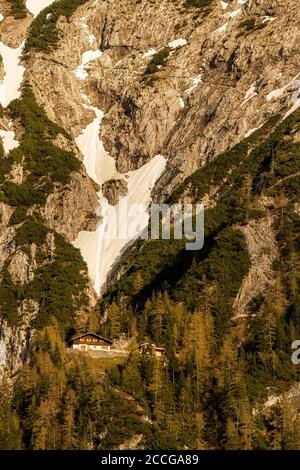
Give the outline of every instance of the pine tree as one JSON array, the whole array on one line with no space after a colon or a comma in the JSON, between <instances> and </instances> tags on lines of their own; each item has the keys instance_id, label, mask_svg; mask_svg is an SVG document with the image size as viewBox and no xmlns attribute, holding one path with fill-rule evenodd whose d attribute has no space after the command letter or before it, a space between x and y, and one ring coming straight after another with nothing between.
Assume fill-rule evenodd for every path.
<instances>
[{"instance_id":1,"label":"pine tree","mask_svg":"<svg viewBox=\"0 0 300 470\"><path fill-rule=\"evenodd\" d=\"M143 277L141 271L138 271L135 276L134 278L133 287L133 294L135 295L139 294L142 289L144 285L144 282Z\"/></svg>"},{"instance_id":2,"label":"pine tree","mask_svg":"<svg viewBox=\"0 0 300 470\"><path fill-rule=\"evenodd\" d=\"M163 385L163 379L162 375L163 373L161 365L161 362L156 360L154 370L153 377L153 381L151 385L151 389L153 400L152 398L153 406L153 414L158 425L164 421L164 410L162 393Z\"/></svg>"},{"instance_id":3,"label":"pine tree","mask_svg":"<svg viewBox=\"0 0 300 470\"><path fill-rule=\"evenodd\" d=\"M77 405L77 399L75 393L72 389L67 392L65 399L65 405L63 415L62 437L63 441L63 448L68 450L69 449L75 449L77 441L76 429L75 420L75 413Z\"/></svg>"},{"instance_id":4,"label":"pine tree","mask_svg":"<svg viewBox=\"0 0 300 470\"><path fill-rule=\"evenodd\" d=\"M245 219L246 223L248 222L249 218L249 213L251 205L252 196L252 192L253 178L251 175L246 175L244 178L243 186L242 188L240 200L241 204L245 211Z\"/></svg>"},{"instance_id":5,"label":"pine tree","mask_svg":"<svg viewBox=\"0 0 300 470\"><path fill-rule=\"evenodd\" d=\"M116 303L112 301L112 304L108 306L107 313L107 319L106 324L107 332L108 336L114 339L115 338L119 337L121 333L121 317L120 319L121 314L120 309Z\"/></svg>"},{"instance_id":6,"label":"pine tree","mask_svg":"<svg viewBox=\"0 0 300 470\"><path fill-rule=\"evenodd\" d=\"M156 345L158 345L161 343L163 334L163 320L165 313L165 307L162 295L161 293L156 294L158 295L153 294L152 298L152 302L151 308L149 302L146 306L148 312L148 320L149 336L152 338ZM150 306L151 310L149 311Z\"/></svg>"},{"instance_id":7,"label":"pine tree","mask_svg":"<svg viewBox=\"0 0 300 470\"><path fill-rule=\"evenodd\" d=\"M47 400L43 400L40 405L37 411L37 415L33 422L32 435L32 446L34 450L45 450L50 447L49 444L49 430L51 426L49 405Z\"/></svg>"},{"instance_id":8,"label":"pine tree","mask_svg":"<svg viewBox=\"0 0 300 470\"><path fill-rule=\"evenodd\" d=\"M254 424L253 417L249 403L248 399L244 399L241 404L241 408L240 419L239 429L241 436L241 449L246 450L251 450L252 446L252 441L254 433Z\"/></svg>"},{"instance_id":9,"label":"pine tree","mask_svg":"<svg viewBox=\"0 0 300 470\"><path fill-rule=\"evenodd\" d=\"M196 437L195 448L198 450L207 450L207 445L205 441L205 421L204 414L205 413L197 411L199 412L195 412L195 419Z\"/></svg>"},{"instance_id":10,"label":"pine tree","mask_svg":"<svg viewBox=\"0 0 300 470\"><path fill-rule=\"evenodd\" d=\"M211 355L213 347L213 320L210 313L204 313L197 311L190 316L190 323L187 329L184 341L184 355L186 363L193 364L196 398L197 396L199 401L205 386L207 386L211 368L212 366L212 360Z\"/></svg>"},{"instance_id":11,"label":"pine tree","mask_svg":"<svg viewBox=\"0 0 300 470\"><path fill-rule=\"evenodd\" d=\"M240 442L238 428L237 424L233 420L232 418L228 418L227 423L226 421L225 448L228 450L235 450L240 449Z\"/></svg>"},{"instance_id":12,"label":"pine tree","mask_svg":"<svg viewBox=\"0 0 300 470\"><path fill-rule=\"evenodd\" d=\"M21 433L19 419L17 414L12 408L12 398L11 387L5 375L1 380L0 387L0 450L18 450L22 448L21 439Z\"/></svg>"},{"instance_id":13,"label":"pine tree","mask_svg":"<svg viewBox=\"0 0 300 470\"><path fill-rule=\"evenodd\" d=\"M143 385L140 373L140 357L138 351L133 351L130 355L127 362L122 374L124 390L131 394L136 398L139 398L143 396Z\"/></svg>"}]
</instances>

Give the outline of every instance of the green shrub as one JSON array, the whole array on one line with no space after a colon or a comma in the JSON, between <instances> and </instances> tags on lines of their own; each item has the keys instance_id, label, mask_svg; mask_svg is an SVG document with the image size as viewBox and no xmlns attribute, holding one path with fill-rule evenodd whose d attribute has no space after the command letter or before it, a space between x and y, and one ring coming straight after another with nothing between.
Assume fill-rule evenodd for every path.
<instances>
[{"instance_id":1,"label":"green shrub","mask_svg":"<svg viewBox=\"0 0 300 470\"><path fill-rule=\"evenodd\" d=\"M16 208L11 216L9 221L9 225L17 225L25 221L25 220L27 216L27 211L25 207L19 206L20 207L16 207Z\"/></svg>"},{"instance_id":2,"label":"green shrub","mask_svg":"<svg viewBox=\"0 0 300 470\"><path fill-rule=\"evenodd\" d=\"M249 31L251 30L255 27L256 21L256 19L254 18L250 18L240 23L238 27L241 28L246 29L244 30Z\"/></svg>"},{"instance_id":3,"label":"green shrub","mask_svg":"<svg viewBox=\"0 0 300 470\"><path fill-rule=\"evenodd\" d=\"M39 51L48 52L55 48L58 45L59 37L56 27L59 17L63 15L68 21L79 6L85 4L88 0L58 0L43 10L39 14L33 21L31 25L24 49L25 53L28 53L29 51L34 49Z\"/></svg>"},{"instance_id":4,"label":"green shrub","mask_svg":"<svg viewBox=\"0 0 300 470\"><path fill-rule=\"evenodd\" d=\"M0 185L5 181L7 173L10 171L13 161L10 154L10 156L5 156L4 153L4 148L1 142L0 143Z\"/></svg>"},{"instance_id":5,"label":"green shrub","mask_svg":"<svg viewBox=\"0 0 300 470\"><path fill-rule=\"evenodd\" d=\"M19 288L13 282L11 276L8 271L6 267L2 271L0 281L0 300L1 298L0 307L0 318L6 320L10 326L17 325L19 321L18 310L19 300L21 297L21 293Z\"/></svg>"},{"instance_id":6,"label":"green shrub","mask_svg":"<svg viewBox=\"0 0 300 470\"><path fill-rule=\"evenodd\" d=\"M34 278L27 288L26 295L39 303L40 307L38 314L34 321L34 326L39 329L50 323L52 317L57 318L58 323L66 328L74 325L75 316L79 308L87 302L84 291L87 286L87 268L86 264L83 260L79 250L75 248L60 235L54 233L55 246L55 250L49 263L49 258L45 259L45 263L39 265ZM45 227L34 227L31 224L31 230L34 228L34 236L38 237L36 241L41 242L47 230ZM26 240L27 234L23 232L23 239Z\"/></svg>"},{"instance_id":7,"label":"green shrub","mask_svg":"<svg viewBox=\"0 0 300 470\"><path fill-rule=\"evenodd\" d=\"M25 206L29 207L35 204L43 205L46 201L46 193L41 190L34 190L30 184L26 183L21 184L17 184L12 182L6 181L2 186L2 190L5 197L3 200L13 206Z\"/></svg>"},{"instance_id":8,"label":"green shrub","mask_svg":"<svg viewBox=\"0 0 300 470\"><path fill-rule=\"evenodd\" d=\"M36 101L33 93L31 87L26 84L23 88L21 98L13 101L10 105L10 112L13 119L19 120L25 130L20 145L9 154L9 158L0 158L0 170L2 168L2 175L6 175L9 171L13 162L22 164L28 175L25 181L20 185L9 182L4 182L2 189L7 202L13 205L30 206L34 204L45 205L48 194L52 191L55 183L68 184L70 180L71 173L79 171L81 165L74 153L60 148L52 142L58 134L63 134L66 138L70 138L66 131L48 118L44 110Z\"/></svg>"},{"instance_id":9,"label":"green shrub","mask_svg":"<svg viewBox=\"0 0 300 470\"><path fill-rule=\"evenodd\" d=\"M268 26L268 23L266 22L264 23L260 23L257 25L255 27L256 30L260 30L263 29Z\"/></svg>"},{"instance_id":10,"label":"green shrub","mask_svg":"<svg viewBox=\"0 0 300 470\"><path fill-rule=\"evenodd\" d=\"M147 66L144 72L145 76L146 75L152 74L158 71L166 62L169 56L171 49L168 47L164 47L155 54Z\"/></svg>"},{"instance_id":11,"label":"green shrub","mask_svg":"<svg viewBox=\"0 0 300 470\"><path fill-rule=\"evenodd\" d=\"M36 217L31 217L27 219L17 231L15 237L15 241L17 246L21 246L35 244L39 247L45 242L47 233L48 233L48 229L44 225L40 219Z\"/></svg>"},{"instance_id":12,"label":"green shrub","mask_svg":"<svg viewBox=\"0 0 300 470\"><path fill-rule=\"evenodd\" d=\"M211 4L212 0L186 0L185 4L188 6L193 7L199 8L209 6Z\"/></svg>"},{"instance_id":13,"label":"green shrub","mask_svg":"<svg viewBox=\"0 0 300 470\"><path fill-rule=\"evenodd\" d=\"M2 270L0 281L0 317L7 319L12 326L18 321L17 312L21 299L33 299L39 304L39 310L37 316L33 321L35 327L40 329L51 323L52 319L56 318L59 325L65 328L73 326L78 309L87 302L85 291L88 281L86 264L83 260L80 251L67 242L64 237L52 231L45 226L41 218L37 214L27 218L18 229L15 236L16 246L20 248L30 256L30 246L35 243L36 247L35 260L38 266L34 272L34 278L26 286L15 286L7 270ZM24 208L17 208L18 214L13 214L14 219L11 223L20 223L22 218L26 216ZM51 247L46 243L48 233L53 235L54 243Z\"/></svg>"},{"instance_id":14,"label":"green shrub","mask_svg":"<svg viewBox=\"0 0 300 470\"><path fill-rule=\"evenodd\" d=\"M26 17L27 15L27 11L25 3L25 0L9 0L9 2L11 5L11 12L13 16L17 19L21 19Z\"/></svg>"},{"instance_id":15,"label":"green shrub","mask_svg":"<svg viewBox=\"0 0 300 470\"><path fill-rule=\"evenodd\" d=\"M31 136L32 140L36 140L42 137L51 138L55 138L59 133L63 134L67 139L69 136L65 130L48 118L44 110L37 102L31 87L29 84L25 83L22 88L22 93L21 98L12 101L9 106L10 111L13 119L19 119L25 130L26 135Z\"/></svg>"}]
</instances>

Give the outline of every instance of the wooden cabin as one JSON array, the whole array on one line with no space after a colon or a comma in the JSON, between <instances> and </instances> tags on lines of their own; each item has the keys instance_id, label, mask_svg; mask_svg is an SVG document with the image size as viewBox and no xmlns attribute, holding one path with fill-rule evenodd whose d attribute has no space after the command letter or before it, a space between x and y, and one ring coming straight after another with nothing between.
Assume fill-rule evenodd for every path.
<instances>
[{"instance_id":1,"label":"wooden cabin","mask_svg":"<svg viewBox=\"0 0 300 470\"><path fill-rule=\"evenodd\" d=\"M75 336L71 339L70 346L71 349L75 349L83 351L110 351L111 349L112 341L104 337L94 333L87 333Z\"/></svg>"}]
</instances>

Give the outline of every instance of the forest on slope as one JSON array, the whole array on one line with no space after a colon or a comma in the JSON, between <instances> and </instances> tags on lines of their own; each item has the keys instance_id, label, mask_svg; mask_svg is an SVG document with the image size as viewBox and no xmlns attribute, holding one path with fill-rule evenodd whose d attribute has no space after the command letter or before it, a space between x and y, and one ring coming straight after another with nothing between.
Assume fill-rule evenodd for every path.
<instances>
[{"instance_id":1,"label":"forest on slope","mask_svg":"<svg viewBox=\"0 0 300 470\"><path fill-rule=\"evenodd\" d=\"M163 177L155 191L170 204L183 202L205 203L205 243L199 252L185 251L185 240L161 240L137 241L116 270L117 276L96 306L86 263L79 249L73 246L74 234L86 227L86 220L68 230L82 209L73 202L86 195L84 219L93 219L96 208L96 188L89 179L76 146L73 122L77 109L59 95L55 73L71 73L67 96L81 91L73 75L76 62L62 65L71 43L80 58L72 40L73 29L89 13L88 9L76 16L81 7L93 8L87 0L59 0L36 16L29 28L22 60L28 69L18 97L0 112L1 126L13 122L19 145L6 153L0 139L1 272L0 276L1 362L4 348L9 352L1 370L0 405L0 449L119 449L128 447L150 449L300 449L299 367L291 363L292 343L300 337L299 272L299 225L300 111L289 112L285 89L297 99L297 77L278 91L280 106L259 96L261 89L273 94L276 81L270 71L270 82L253 81L252 74L238 92L249 42L265 49L265 42L275 43L270 70L277 59L289 62L288 47L276 48L288 30L283 25L276 36L272 26L274 2L268 7L229 3L236 17L231 17L234 42L219 39L222 10L218 2L208 0L164 1L172 26L171 37L163 36L162 48L146 59L148 43L133 47L122 44L112 1L110 11L96 11L105 24L97 40L104 52L104 62L93 67L87 89L96 105L107 99L107 115L103 125L112 127L103 138L125 172L148 159L149 148L142 153L140 144L173 153L187 153L191 161L181 174L171 157L165 178L172 180L172 194L165 193ZM68 349L69 339L75 332L89 329L116 340L125 336L131 339L130 354L121 363L102 365ZM185 45L172 49L168 41L190 30L204 35L201 54L210 54L207 67L200 65L208 83L204 84L193 63L200 36ZM158 102L154 121L159 143L152 144L154 129L141 135L139 123L149 118L140 111ZM133 89L121 93L124 82L123 76L140 54L141 58ZM17 23L29 17L24 1L7 1ZM43 65L55 78L52 86L57 103L46 86L48 75L35 75L34 64ZM160 360L149 350L141 354L137 347L142 343L153 343L166 351ZM230 102L254 124L265 122L257 130L228 111ZM116 66L125 56L121 77L96 75ZM214 94L220 81L222 94L230 96L218 109L219 97ZM134 11L151 7L150 2L129 2ZM190 74L181 88L182 76L175 73L191 66ZM72 218L62 203L71 197ZM238 96L242 104L237 107L230 92ZM251 105L252 98L264 100L264 104ZM80 103L79 114L82 118L87 109ZM209 24L213 48L206 37ZM75 124L82 130L87 117ZM38 89L45 86L45 98ZM78 44L88 40L78 36ZM166 141L160 144L160 133ZM215 71L215 80L208 80Z\"/></svg>"},{"instance_id":2,"label":"forest on slope","mask_svg":"<svg viewBox=\"0 0 300 470\"><path fill-rule=\"evenodd\" d=\"M191 176L170 197L173 202L179 200L186 191L198 202L211 187L218 187L219 198L215 195L215 203L206 213L204 250L197 252L184 252L184 240L137 242L126 262L126 271L107 293L101 305L102 312L106 311L107 319L101 330L112 339L125 332L140 342L149 341L166 348L165 360L159 360L150 354L139 354L135 348L124 363L109 369L104 383L87 375L85 363L66 352L57 327L50 327L54 339L49 339L49 326L43 329L28 365L23 368L14 386L11 409L3 408L2 427L2 447L8 446L7 439L17 447L36 448L81 448L90 445L102 448L117 445L122 435L143 434L142 445L151 448L250 449L296 449L300 447L298 405L291 392L299 380L299 370L291 361L291 344L297 338L300 326L299 283L299 215L296 204L299 199L299 146L300 112L296 111L282 122L278 116L270 120L262 129ZM279 252L272 264L274 282L261 292L255 293L244 309L244 318L236 315L234 301L251 263L242 229L262 221L270 216ZM151 424L143 424L136 416L111 424L112 428L105 429L109 415L105 403L105 395L110 402L116 388L132 395L151 419ZM101 427L114 436L113 441L97 438ZM271 395L281 397L276 406L263 405ZM96 385L87 385L87 397L83 396L84 381L94 380ZM114 411L120 406L122 414L129 411L116 399ZM8 393L4 387L1 399ZM98 407L101 418L93 410ZM8 422L11 435L6 433ZM80 400L88 400L83 407ZM62 432L66 441L58 437ZM90 439L86 434L88 428L91 434Z\"/></svg>"},{"instance_id":3,"label":"forest on slope","mask_svg":"<svg viewBox=\"0 0 300 470\"><path fill-rule=\"evenodd\" d=\"M170 390L161 397L158 422L173 446L189 445L203 448L282 449L299 448L297 399L289 399L288 393L299 380L299 369L291 362L292 342L298 338L300 325L299 282L299 152L300 113L297 111L281 122L279 116L272 118L265 126L235 147L189 177L172 195L171 202L182 201L183 195L192 197L194 202L201 202L205 194L215 187L214 202L205 212L205 240L203 250L195 253L184 251L184 241L169 241L157 240L138 243L125 262L125 272L106 295L102 305L103 312L108 312L107 333L112 336L122 331L136 332L140 342L148 340L166 348L167 366L161 373L164 384L161 390ZM269 218L279 252L272 260L272 281L268 287L260 286L239 312L234 301L250 268L251 262L245 238L246 228L256 226ZM137 396L146 401L155 414L157 404L153 404L153 386L154 372L143 371L143 358L135 364L141 373L143 393L138 390ZM281 395L281 400L272 408L263 405L269 397ZM117 375L117 383L134 393L121 376Z\"/></svg>"}]
</instances>

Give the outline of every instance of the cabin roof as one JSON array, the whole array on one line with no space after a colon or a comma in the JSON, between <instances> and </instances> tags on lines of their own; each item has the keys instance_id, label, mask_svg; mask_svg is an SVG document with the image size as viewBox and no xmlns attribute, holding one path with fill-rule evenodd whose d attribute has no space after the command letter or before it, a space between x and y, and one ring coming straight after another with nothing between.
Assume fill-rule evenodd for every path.
<instances>
[{"instance_id":1,"label":"cabin roof","mask_svg":"<svg viewBox=\"0 0 300 470\"><path fill-rule=\"evenodd\" d=\"M89 336L92 336L98 339L108 343L111 344L113 343L113 341L95 333L92 332L88 332L83 334L73 336L71 339L71 341Z\"/></svg>"},{"instance_id":2,"label":"cabin roof","mask_svg":"<svg viewBox=\"0 0 300 470\"><path fill-rule=\"evenodd\" d=\"M138 346L139 349L147 346L150 346L156 350L160 350L163 351L166 349L163 347L157 346L153 343L145 342L147 343L143 343Z\"/></svg>"}]
</instances>

